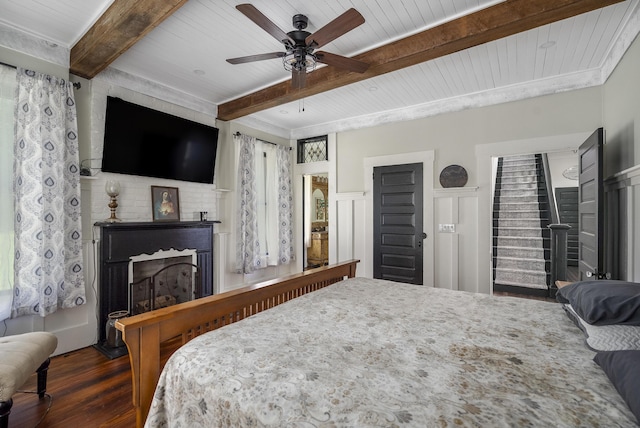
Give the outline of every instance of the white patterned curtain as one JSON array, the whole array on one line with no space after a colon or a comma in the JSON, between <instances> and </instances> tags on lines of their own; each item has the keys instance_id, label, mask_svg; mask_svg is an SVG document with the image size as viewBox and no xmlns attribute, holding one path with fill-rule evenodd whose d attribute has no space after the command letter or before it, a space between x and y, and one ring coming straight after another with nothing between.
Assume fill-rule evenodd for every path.
<instances>
[{"instance_id":1,"label":"white patterned curtain","mask_svg":"<svg viewBox=\"0 0 640 428\"><path fill-rule=\"evenodd\" d=\"M17 72L17 81L15 109L14 185L15 203L15 278L12 317L37 314L43 317L61 308L70 308L86 303L83 268L81 223L78 140L75 103L72 83L59 78L19 68Z\"/></svg>"},{"instance_id":2,"label":"white patterned curtain","mask_svg":"<svg viewBox=\"0 0 640 428\"><path fill-rule=\"evenodd\" d=\"M290 150L286 147L279 145L277 147L277 155L278 187L278 204L277 208L278 214L278 247L278 258L280 264L286 264L294 260L293 231L293 203L292 180L292 168Z\"/></svg>"},{"instance_id":3,"label":"white patterned curtain","mask_svg":"<svg viewBox=\"0 0 640 428\"><path fill-rule=\"evenodd\" d=\"M257 215L257 193L255 151L256 138L245 135L234 135L234 142L239 145L239 160L237 180L237 188L238 212L236 230L237 241L236 246L236 272L241 273L250 273L260 268L260 252L258 236Z\"/></svg>"},{"instance_id":4,"label":"white patterned curtain","mask_svg":"<svg viewBox=\"0 0 640 428\"><path fill-rule=\"evenodd\" d=\"M292 219L293 219L293 203L290 153L287 147L259 141L252 137L241 135L233 137L240 148L238 175L238 217L236 259L236 272L241 273L249 273L265 267L288 263L294 259Z\"/></svg>"}]
</instances>

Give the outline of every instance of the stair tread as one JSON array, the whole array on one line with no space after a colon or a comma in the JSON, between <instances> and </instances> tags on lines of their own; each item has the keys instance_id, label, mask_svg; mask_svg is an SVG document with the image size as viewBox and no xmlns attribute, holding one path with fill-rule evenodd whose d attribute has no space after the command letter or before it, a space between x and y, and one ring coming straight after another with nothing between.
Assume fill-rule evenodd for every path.
<instances>
[{"instance_id":1,"label":"stair tread","mask_svg":"<svg viewBox=\"0 0 640 428\"><path fill-rule=\"evenodd\" d=\"M514 221L523 220L528 220L530 221L535 220L539 221L540 220L546 220L549 218L543 217L518 217L514 218L510 217L504 217L496 216L498 217L494 217L494 219L503 220L516 220ZM522 211L518 211L516 212L522 213Z\"/></svg>"},{"instance_id":2,"label":"stair tread","mask_svg":"<svg viewBox=\"0 0 640 428\"><path fill-rule=\"evenodd\" d=\"M542 248L535 248L527 247L509 246L494 246L495 248L508 249L525 249L530 251L533 250L542 252L545 250Z\"/></svg>"},{"instance_id":3,"label":"stair tread","mask_svg":"<svg viewBox=\"0 0 640 428\"><path fill-rule=\"evenodd\" d=\"M500 236L497 238L514 239L521 239L525 238L529 239L542 240L546 238L540 237L527 237L509 236ZM547 237L546 239L548 239Z\"/></svg>"},{"instance_id":4,"label":"stair tread","mask_svg":"<svg viewBox=\"0 0 640 428\"><path fill-rule=\"evenodd\" d=\"M509 285L522 287L540 289L547 289L548 287L547 285L528 283L521 283L513 281L495 281L495 284L502 285Z\"/></svg>"},{"instance_id":5,"label":"stair tread","mask_svg":"<svg viewBox=\"0 0 640 428\"><path fill-rule=\"evenodd\" d=\"M497 226L493 228L495 228L499 230L502 229L507 229L526 230L536 230L547 229L540 226ZM537 219L531 219L534 220L539 220Z\"/></svg>"},{"instance_id":6,"label":"stair tread","mask_svg":"<svg viewBox=\"0 0 640 428\"><path fill-rule=\"evenodd\" d=\"M496 271L505 272L515 272L519 274L534 274L539 275L544 274L546 276L547 272L543 270L531 270L516 268L497 267L493 269Z\"/></svg>"},{"instance_id":7,"label":"stair tread","mask_svg":"<svg viewBox=\"0 0 640 428\"><path fill-rule=\"evenodd\" d=\"M535 261L533 262L545 261L544 257L543 259L537 258L532 258L516 257L502 256L498 255L493 257L496 259L508 261L516 260L517 261Z\"/></svg>"}]
</instances>

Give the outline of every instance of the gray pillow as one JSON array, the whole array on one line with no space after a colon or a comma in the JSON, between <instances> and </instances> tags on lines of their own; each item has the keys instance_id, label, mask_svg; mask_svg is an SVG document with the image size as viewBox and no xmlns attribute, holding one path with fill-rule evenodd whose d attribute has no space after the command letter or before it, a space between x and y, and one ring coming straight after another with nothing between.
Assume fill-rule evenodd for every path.
<instances>
[{"instance_id":1,"label":"gray pillow","mask_svg":"<svg viewBox=\"0 0 640 428\"><path fill-rule=\"evenodd\" d=\"M594 325L586 323L575 311L570 304L562 304L562 305L570 319L582 330L585 336L585 343L588 348L595 351L635 350L640 350L640 326L622 325Z\"/></svg>"},{"instance_id":2,"label":"gray pillow","mask_svg":"<svg viewBox=\"0 0 640 428\"><path fill-rule=\"evenodd\" d=\"M580 281L558 289L556 299L562 303L568 303L583 320L592 325L612 325L616 324L640 326L640 283L612 280L602 280L600 281Z\"/></svg>"},{"instance_id":3,"label":"gray pillow","mask_svg":"<svg viewBox=\"0 0 640 428\"><path fill-rule=\"evenodd\" d=\"M640 424L640 351L636 350L625 350L623 351L613 351L599 352L594 356L594 361L601 367L635 416Z\"/></svg>"}]
</instances>

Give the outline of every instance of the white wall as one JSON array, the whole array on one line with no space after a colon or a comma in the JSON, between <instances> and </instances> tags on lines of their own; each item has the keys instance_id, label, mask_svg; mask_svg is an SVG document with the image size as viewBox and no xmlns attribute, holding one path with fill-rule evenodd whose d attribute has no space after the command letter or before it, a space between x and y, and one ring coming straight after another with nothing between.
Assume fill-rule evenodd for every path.
<instances>
[{"instance_id":1,"label":"white wall","mask_svg":"<svg viewBox=\"0 0 640 428\"><path fill-rule=\"evenodd\" d=\"M89 159L96 159L92 161L94 177L88 180L92 190L92 195L90 208L92 224L108 218L111 212L107 206L109 199L104 189L105 181L109 179L119 180L121 187L121 192L118 198L117 216L123 221L152 221L151 198L150 185L177 187L179 191L180 220L195 220L193 212L208 211L211 219L217 219L217 197L214 185L127 175L122 174L102 173L99 169L101 162L104 134L107 96L114 96L127 101L211 126L216 126L215 117L201 113L136 92L129 90L110 82L106 82L98 76L91 81L90 88L84 89L91 94L90 110L82 112L83 120L78 126L86 125L88 120L91 128ZM154 153L149 153L150 161Z\"/></svg>"},{"instance_id":2,"label":"white wall","mask_svg":"<svg viewBox=\"0 0 640 428\"><path fill-rule=\"evenodd\" d=\"M640 81L638 77L640 73L640 36L638 36L618 64L604 86L603 93L603 114L606 144L605 163L605 177L611 176L618 172L631 168L640 163Z\"/></svg>"}]
</instances>

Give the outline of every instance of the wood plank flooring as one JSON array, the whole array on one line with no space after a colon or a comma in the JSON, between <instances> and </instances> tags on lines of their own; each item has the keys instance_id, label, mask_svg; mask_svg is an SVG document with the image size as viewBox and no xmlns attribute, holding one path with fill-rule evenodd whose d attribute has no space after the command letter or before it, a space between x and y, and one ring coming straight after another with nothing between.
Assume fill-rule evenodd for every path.
<instances>
[{"instance_id":1,"label":"wood plank flooring","mask_svg":"<svg viewBox=\"0 0 640 428\"><path fill-rule=\"evenodd\" d=\"M51 406L48 412L49 401L48 397L39 400L37 394L25 393L17 393L13 397L14 402L9 420L9 427L31 428L35 427L58 428L135 428L135 415L132 403L132 391L129 358L125 356L110 360L92 346L75 351L53 357L48 372L47 392L52 397ZM163 362L178 347L179 343L174 341L163 348ZM21 389L25 391L36 391L35 373Z\"/></svg>"}]
</instances>

